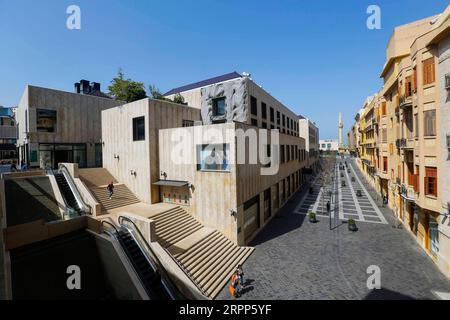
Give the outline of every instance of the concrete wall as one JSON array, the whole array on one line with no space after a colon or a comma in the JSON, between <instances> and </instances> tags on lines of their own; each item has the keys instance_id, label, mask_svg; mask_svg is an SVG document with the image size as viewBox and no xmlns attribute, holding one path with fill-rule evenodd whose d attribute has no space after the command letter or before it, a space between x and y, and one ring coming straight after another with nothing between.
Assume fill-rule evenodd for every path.
<instances>
[{"instance_id":1,"label":"concrete wall","mask_svg":"<svg viewBox=\"0 0 450 320\"><path fill-rule=\"evenodd\" d=\"M187 181L194 186L189 189L190 197L190 205L186 209L205 225L219 230L230 239L240 244L244 244L243 234L238 232L239 228L243 229L243 206L246 201L261 194L270 187L272 197L275 190L274 185L289 176L296 173L306 165L306 159L301 161L297 158L285 163L281 164L279 170L273 175L261 175L261 164L253 164L237 164L237 148L235 136L237 130L241 129L245 131L254 127L237 123L226 123L207 126L175 129L160 130L159 134L160 162L160 170L167 173L167 180ZM231 165L229 171L197 171L197 145L206 144L221 144L228 143L230 147L229 157ZM297 146L297 150L305 150L305 142L303 138L280 134L280 145ZM179 138L191 136L192 140L183 144L188 146L184 153L180 153L177 149ZM210 141L204 132L209 129L216 130L216 134ZM237 212L236 218L231 215L231 209ZM176 163L182 159L186 159L187 163ZM272 216L274 216L279 207L272 210ZM245 151L248 158L248 142ZM268 222L263 219L261 227ZM276 150L271 154L275 154Z\"/></svg>"},{"instance_id":2,"label":"concrete wall","mask_svg":"<svg viewBox=\"0 0 450 320\"><path fill-rule=\"evenodd\" d=\"M148 99L143 99L119 107L106 110L102 112L102 139L104 143L103 150L103 166L119 181L125 184L142 202L153 203L159 202L159 188L151 184L160 179L158 129L181 127L184 120L200 121L200 110L177 104L164 101ZM145 141L133 141L133 118L145 116ZM137 175L131 175L132 170Z\"/></svg>"},{"instance_id":3,"label":"concrete wall","mask_svg":"<svg viewBox=\"0 0 450 320\"><path fill-rule=\"evenodd\" d=\"M39 143L86 143L87 166L91 167L95 165L95 143L100 143L101 139L101 111L110 108L123 104L123 102L110 99L61 91L57 90L32 86L27 86L22 97L17 111L19 131L18 147L25 144L26 133L28 130L29 144L30 150L39 150ZM36 109L57 110L57 124L56 131L52 133L44 132L37 132L36 115ZM31 163L32 166L39 166L39 163Z\"/></svg>"}]
</instances>

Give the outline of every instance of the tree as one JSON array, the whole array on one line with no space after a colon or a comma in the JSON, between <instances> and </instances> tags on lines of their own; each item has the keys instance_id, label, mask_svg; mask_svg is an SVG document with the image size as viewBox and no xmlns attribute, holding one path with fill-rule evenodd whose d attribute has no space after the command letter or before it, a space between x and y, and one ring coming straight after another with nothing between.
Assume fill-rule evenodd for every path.
<instances>
[{"instance_id":1,"label":"tree","mask_svg":"<svg viewBox=\"0 0 450 320\"><path fill-rule=\"evenodd\" d=\"M136 101L147 97L144 84L141 82L137 82L130 79L126 79L122 69L119 69L117 76L111 81L111 85L108 88L110 96L117 100L125 101L129 103L130 102Z\"/></svg>"},{"instance_id":2,"label":"tree","mask_svg":"<svg viewBox=\"0 0 450 320\"><path fill-rule=\"evenodd\" d=\"M183 104L185 104L185 101L183 96L179 93L178 93L174 96L173 101L174 103Z\"/></svg>"}]
</instances>

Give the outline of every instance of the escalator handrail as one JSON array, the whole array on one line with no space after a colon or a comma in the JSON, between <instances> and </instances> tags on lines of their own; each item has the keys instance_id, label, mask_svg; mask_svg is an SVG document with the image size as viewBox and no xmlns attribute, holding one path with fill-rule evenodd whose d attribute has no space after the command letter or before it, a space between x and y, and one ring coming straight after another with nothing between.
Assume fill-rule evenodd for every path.
<instances>
[{"instance_id":1,"label":"escalator handrail","mask_svg":"<svg viewBox=\"0 0 450 320\"><path fill-rule=\"evenodd\" d=\"M125 228L129 231L133 231L139 236L140 240L135 239L138 245L141 249L154 270L154 271L159 273L162 277L162 283L166 289L173 299L175 298L172 292L175 290L179 291L174 284L172 284L171 278L168 276L166 271L159 260L151 247L146 240L137 226L134 221L129 218L125 216L119 216L118 221L121 226ZM129 225L123 223L124 220L131 223L132 227L131 229ZM142 247L141 242L145 245L146 249ZM166 282L168 282L171 289L167 286ZM150 255L148 258L148 254ZM130 232L133 235L134 234Z\"/></svg>"},{"instance_id":2,"label":"escalator handrail","mask_svg":"<svg viewBox=\"0 0 450 320\"><path fill-rule=\"evenodd\" d=\"M156 255L143 236L136 224L129 218L125 216L120 216L118 219L120 225L122 225L121 221L124 220L131 222L134 227L139 235L143 240L146 246L150 251L158 265L162 267L159 267L165 271L158 259L157 260ZM164 249L167 253L177 265L186 275L202 294L206 297L208 296L206 292L199 286L197 284L192 277L186 268L170 254L167 250L168 249Z\"/></svg>"},{"instance_id":3,"label":"escalator handrail","mask_svg":"<svg viewBox=\"0 0 450 320\"><path fill-rule=\"evenodd\" d=\"M76 186L75 182L74 182L72 177L69 172L68 168L63 164L59 164L59 169L58 171L63 174L81 210L86 213L92 215L92 209L90 205L84 202L84 201Z\"/></svg>"},{"instance_id":4,"label":"escalator handrail","mask_svg":"<svg viewBox=\"0 0 450 320\"><path fill-rule=\"evenodd\" d=\"M101 223L101 225L106 224L110 225L115 231L118 235L119 232L116 226L112 223L108 221L104 220L102 220Z\"/></svg>"}]
</instances>

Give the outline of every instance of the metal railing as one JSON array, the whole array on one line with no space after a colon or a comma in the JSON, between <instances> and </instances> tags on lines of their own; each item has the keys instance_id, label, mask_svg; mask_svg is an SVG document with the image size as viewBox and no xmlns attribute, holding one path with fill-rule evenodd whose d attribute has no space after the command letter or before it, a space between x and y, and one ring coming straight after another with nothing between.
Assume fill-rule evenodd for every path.
<instances>
[{"instance_id":1,"label":"metal railing","mask_svg":"<svg viewBox=\"0 0 450 320\"><path fill-rule=\"evenodd\" d=\"M162 283L166 290L174 300L178 298L184 298L176 286L172 282L165 269L155 253L145 238L142 234L140 230L133 220L125 216L119 216L118 220L119 224L129 232L140 248L144 254L147 260L154 270L154 271L159 273L161 277Z\"/></svg>"},{"instance_id":2,"label":"metal railing","mask_svg":"<svg viewBox=\"0 0 450 320\"><path fill-rule=\"evenodd\" d=\"M74 181L67 168L64 164L59 164L59 168L58 172L63 174L64 177L68 183L71 190L77 202L79 207L84 213L92 215L92 209L90 205L86 203L85 202L82 197L78 190Z\"/></svg>"}]
</instances>

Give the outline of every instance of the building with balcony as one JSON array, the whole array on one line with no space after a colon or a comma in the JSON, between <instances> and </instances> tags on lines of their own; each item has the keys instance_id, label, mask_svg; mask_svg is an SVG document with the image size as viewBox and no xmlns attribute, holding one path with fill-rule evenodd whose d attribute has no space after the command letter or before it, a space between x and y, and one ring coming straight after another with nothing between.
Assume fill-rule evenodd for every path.
<instances>
[{"instance_id":1,"label":"building with balcony","mask_svg":"<svg viewBox=\"0 0 450 320\"><path fill-rule=\"evenodd\" d=\"M448 103L450 90L449 55L449 6L442 14L417 21L395 28L389 41L386 53L387 59L380 76L384 79L384 85L375 99L375 111L378 105L378 113L374 112L378 129L375 149L376 175L378 179L375 185L380 194L388 197L389 205L401 221L445 274L450 276L450 241L448 224L450 188L448 182L450 144ZM369 109L364 108L357 122L360 127L361 137L361 166L363 172L372 155L367 148L372 142L371 137L362 133L371 132Z\"/></svg>"}]
</instances>

